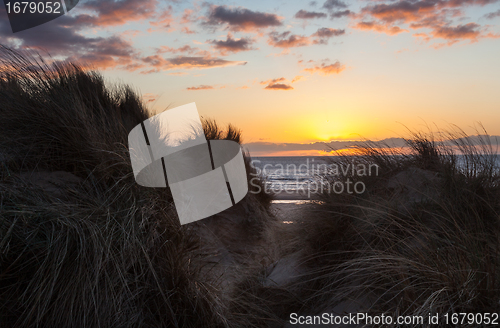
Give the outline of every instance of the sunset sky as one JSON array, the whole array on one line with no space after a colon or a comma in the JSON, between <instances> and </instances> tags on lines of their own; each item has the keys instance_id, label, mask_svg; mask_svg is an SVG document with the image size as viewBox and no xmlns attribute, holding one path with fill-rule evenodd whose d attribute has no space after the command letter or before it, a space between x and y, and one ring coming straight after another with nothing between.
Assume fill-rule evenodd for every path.
<instances>
[{"instance_id":1,"label":"sunset sky","mask_svg":"<svg viewBox=\"0 0 500 328\"><path fill-rule=\"evenodd\" d=\"M265 150L257 153L270 155L311 153L314 148L299 145L335 140L381 139L406 135L406 128L420 129L427 124L443 127L455 124L466 130L476 122L482 122L489 134L500 134L500 0L431 0L287 1L204 2L142 0L138 1L83 0L68 14L38 27L12 34L4 7L0 8L0 43L16 48L35 48L50 53L54 59L67 59L87 64L101 70L110 83L129 83L142 95L150 108L157 111L195 101L201 116L214 118L221 123L231 123L242 129L245 143L256 149L265 144ZM282 142L290 144L289 152L280 152Z\"/></svg>"}]
</instances>

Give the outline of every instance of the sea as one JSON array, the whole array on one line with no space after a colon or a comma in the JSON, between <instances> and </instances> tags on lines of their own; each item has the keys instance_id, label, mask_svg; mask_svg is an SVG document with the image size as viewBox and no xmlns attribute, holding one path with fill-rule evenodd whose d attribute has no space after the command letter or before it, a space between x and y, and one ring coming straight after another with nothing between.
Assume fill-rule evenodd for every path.
<instances>
[{"instance_id":1,"label":"sea","mask_svg":"<svg viewBox=\"0 0 500 328\"><path fill-rule=\"evenodd\" d=\"M311 189L320 187L322 176L328 175L334 178L329 180L335 182L335 176L339 177L346 174L355 175L361 175L364 171L357 171L364 166L364 170L365 175L378 175L379 173L376 167L369 167L353 155L352 162L334 167L335 156L294 156L292 157L253 157L251 164L255 169L259 176L264 178L265 189L274 193L285 192L293 195L301 190L307 192ZM466 170L471 170L466 165L466 159L462 156L458 154L457 159L459 168ZM498 167L500 164L500 159L499 155L486 155L492 157ZM341 187L346 188L354 188L354 185L348 186L339 184L335 190L331 189L332 191L339 192ZM359 185L357 191L362 191L363 186Z\"/></svg>"},{"instance_id":2,"label":"sea","mask_svg":"<svg viewBox=\"0 0 500 328\"><path fill-rule=\"evenodd\" d=\"M285 191L285 190L294 191L300 190L308 187L317 180L318 174L325 172L331 162L331 157L321 156L294 156L292 157L253 157L251 164L256 170L259 175L264 178L266 187L276 192Z\"/></svg>"}]
</instances>

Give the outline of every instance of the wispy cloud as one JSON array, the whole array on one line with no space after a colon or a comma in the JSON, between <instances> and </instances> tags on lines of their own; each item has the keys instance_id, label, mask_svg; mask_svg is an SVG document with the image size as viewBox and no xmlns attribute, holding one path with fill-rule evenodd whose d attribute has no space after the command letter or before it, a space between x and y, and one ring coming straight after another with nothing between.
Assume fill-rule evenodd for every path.
<instances>
[{"instance_id":1,"label":"wispy cloud","mask_svg":"<svg viewBox=\"0 0 500 328\"><path fill-rule=\"evenodd\" d=\"M244 65L248 62L240 61L231 61L218 58L206 57L188 57L183 56L179 57L173 58L167 60L171 66L175 67L192 68L205 68L220 67L238 65Z\"/></svg>"},{"instance_id":2,"label":"wispy cloud","mask_svg":"<svg viewBox=\"0 0 500 328\"><path fill-rule=\"evenodd\" d=\"M295 15L294 17L298 19L305 19L303 20L311 19L326 18L328 15L326 13L318 12L314 12L303 10L299 10Z\"/></svg>"},{"instance_id":3,"label":"wispy cloud","mask_svg":"<svg viewBox=\"0 0 500 328\"><path fill-rule=\"evenodd\" d=\"M165 3L158 0L145 0L141 2L129 0L87 0L79 4L82 10L66 15L34 29L23 31L13 35L6 19L0 20L0 42L18 49L29 47L48 52L53 56L85 64L100 69L119 69L131 71L139 71L144 74L168 70L199 69L245 65L246 61L229 60L224 57L236 53L243 58L246 51L257 50L263 43L279 49L280 55L295 53L300 55L301 47L322 47L332 41L349 37L349 30L336 22L335 27L320 27L314 32L305 33L293 25L299 20L316 20L349 16L349 27L359 30L380 32L393 36L408 32L435 48L451 45L460 42L476 42L482 39L499 37L490 25L482 25L481 21L467 20L464 10L499 3L500 0L369 0L360 2L361 9L353 9L352 2L337 0L323 0L317 3L314 10L294 8L294 17L283 17L277 12L234 6L209 4L197 1L187 8L179 3ZM330 63L319 63L302 69L306 72L322 74L338 74L346 67ZM158 31L176 32L167 39L156 39L162 43L156 48L139 47L141 37L154 37ZM482 16L488 19L500 17L500 9ZM220 29L225 30L223 35L217 36L206 34ZM0 6L0 13L6 17L5 8ZM184 34L200 35L192 39ZM248 36L249 31L258 35ZM294 81L284 84L283 89Z\"/></svg>"},{"instance_id":4,"label":"wispy cloud","mask_svg":"<svg viewBox=\"0 0 500 328\"><path fill-rule=\"evenodd\" d=\"M185 34L196 34L196 31L192 30L188 27L182 27L181 32Z\"/></svg>"},{"instance_id":5,"label":"wispy cloud","mask_svg":"<svg viewBox=\"0 0 500 328\"><path fill-rule=\"evenodd\" d=\"M488 19L493 19L497 17L500 17L500 9L498 10L497 11L486 14L485 17Z\"/></svg>"},{"instance_id":6,"label":"wispy cloud","mask_svg":"<svg viewBox=\"0 0 500 328\"><path fill-rule=\"evenodd\" d=\"M436 38L440 38L450 40L466 39L473 40L477 40L481 33L479 29L480 25L473 23L467 23L469 24L454 26L447 26L437 27L431 34Z\"/></svg>"},{"instance_id":7,"label":"wispy cloud","mask_svg":"<svg viewBox=\"0 0 500 328\"><path fill-rule=\"evenodd\" d=\"M226 55L228 53L235 53L243 51L255 50L252 47L253 41L251 38L247 38L243 37L239 39L235 39L231 34L227 34L226 40L208 40L207 42L213 45L215 49L220 51L222 55Z\"/></svg>"},{"instance_id":8,"label":"wispy cloud","mask_svg":"<svg viewBox=\"0 0 500 328\"><path fill-rule=\"evenodd\" d=\"M53 56L62 57L81 64L90 66L101 69L118 68L118 67L129 70L137 70L142 64L136 61L140 54L133 46L131 41L125 40L130 38L129 34L122 36L118 34L107 36L85 36L79 33L83 29L92 27L91 23L85 19L81 19L81 16L75 16L64 15L46 24L40 25L35 29L31 29L20 32L13 35L7 19L0 19L0 43L19 49L27 48L36 49L44 52L48 51ZM0 15L6 17L6 13L4 7L0 5Z\"/></svg>"},{"instance_id":9,"label":"wispy cloud","mask_svg":"<svg viewBox=\"0 0 500 328\"><path fill-rule=\"evenodd\" d=\"M226 6L212 6L210 10L204 25L215 27L226 27L234 31L254 31L265 28L281 26L282 24L281 19L275 14L254 11L244 8L239 7L237 8L230 8Z\"/></svg>"},{"instance_id":10,"label":"wispy cloud","mask_svg":"<svg viewBox=\"0 0 500 328\"><path fill-rule=\"evenodd\" d=\"M343 29L327 28L319 28L315 33L310 36L316 38L313 43L318 44L327 44L329 39L336 36L340 36L345 34L345 30Z\"/></svg>"},{"instance_id":11,"label":"wispy cloud","mask_svg":"<svg viewBox=\"0 0 500 328\"><path fill-rule=\"evenodd\" d=\"M292 90L293 88L287 81L284 77L280 77L282 78L278 78L261 82L259 83L267 86L263 89L270 90Z\"/></svg>"},{"instance_id":12,"label":"wispy cloud","mask_svg":"<svg viewBox=\"0 0 500 328\"><path fill-rule=\"evenodd\" d=\"M323 8L330 10L338 9L347 8L347 5L343 2L339 0L328 0L323 4Z\"/></svg>"},{"instance_id":13,"label":"wispy cloud","mask_svg":"<svg viewBox=\"0 0 500 328\"><path fill-rule=\"evenodd\" d=\"M88 22L96 26L113 26L122 25L134 21L139 21L153 18L156 14L156 10L158 2L155 0L145 0L141 1L129 0L122 0L118 1L112 0L93 0L82 2L79 5L86 9L90 10L96 13L96 16L79 15L80 19L88 19Z\"/></svg>"},{"instance_id":14,"label":"wispy cloud","mask_svg":"<svg viewBox=\"0 0 500 328\"><path fill-rule=\"evenodd\" d=\"M328 10L330 15L331 20L332 19L339 18L346 16L354 16L353 12L347 9L345 9L349 6L345 3L341 1L337 0L328 0L323 4L323 8Z\"/></svg>"},{"instance_id":15,"label":"wispy cloud","mask_svg":"<svg viewBox=\"0 0 500 328\"><path fill-rule=\"evenodd\" d=\"M201 86L191 87L186 88L186 90L192 91L205 90L209 90L214 89L214 87L210 85L199 85Z\"/></svg>"},{"instance_id":16,"label":"wispy cloud","mask_svg":"<svg viewBox=\"0 0 500 328\"><path fill-rule=\"evenodd\" d=\"M361 13L357 16L362 19L356 22L352 27L363 30L371 30L388 34L393 35L409 31L399 26L403 24L414 30L423 29L430 29L431 31L419 32L412 35L418 37L424 37L424 40L429 41L433 39L444 39L449 41L444 45L450 45L465 40L475 42L482 38L497 37L497 36L488 31L488 27L483 27L473 21L465 24L456 24L455 19L466 19L463 12L465 8L473 6L483 6L497 2L500 0L432 0L418 1L400 0L387 2L383 0L382 1L371 3L361 9ZM493 15L488 17L494 17L495 13L490 13Z\"/></svg>"},{"instance_id":17,"label":"wispy cloud","mask_svg":"<svg viewBox=\"0 0 500 328\"><path fill-rule=\"evenodd\" d=\"M167 46L162 46L155 51L159 54L168 53L175 53L173 54L179 53L194 54L199 55L206 56L210 55L208 51L202 50L200 48L196 47L192 47L189 45L184 45L184 46L176 48L171 47Z\"/></svg>"},{"instance_id":18,"label":"wispy cloud","mask_svg":"<svg viewBox=\"0 0 500 328\"><path fill-rule=\"evenodd\" d=\"M345 34L345 29L325 28L319 28L316 32L309 36L298 35L294 34L290 31L286 31L281 33L275 31L270 33L269 34L268 44L274 47L282 48L286 49L296 47L300 47L307 46L313 44L328 44L328 40L333 37L340 36Z\"/></svg>"},{"instance_id":19,"label":"wispy cloud","mask_svg":"<svg viewBox=\"0 0 500 328\"><path fill-rule=\"evenodd\" d=\"M276 84L271 84L265 87L265 89L270 90L291 90L294 88L290 85L281 83L274 83Z\"/></svg>"},{"instance_id":20,"label":"wispy cloud","mask_svg":"<svg viewBox=\"0 0 500 328\"><path fill-rule=\"evenodd\" d=\"M149 22L152 26L156 26L161 28L166 29L170 28L174 20L172 7L169 7L169 8L163 11L155 20Z\"/></svg>"},{"instance_id":21,"label":"wispy cloud","mask_svg":"<svg viewBox=\"0 0 500 328\"><path fill-rule=\"evenodd\" d=\"M153 102L157 100L159 96L158 94L150 93L145 93L147 94L143 94L142 96L145 102L148 103Z\"/></svg>"},{"instance_id":22,"label":"wispy cloud","mask_svg":"<svg viewBox=\"0 0 500 328\"><path fill-rule=\"evenodd\" d=\"M161 56L157 55L153 55L142 58L143 62L147 63L150 66L158 70L185 69L205 69L210 68L231 66L238 65L244 65L248 62L240 61L231 61L219 58L206 56L205 57L197 56L180 56L166 59Z\"/></svg>"},{"instance_id":23,"label":"wispy cloud","mask_svg":"<svg viewBox=\"0 0 500 328\"><path fill-rule=\"evenodd\" d=\"M363 21L355 24L354 27L360 30L372 30L378 32L385 33L391 35L395 35L404 32L408 32L408 30L404 29L399 28L401 27L396 26L392 26L389 24L380 24L373 21Z\"/></svg>"},{"instance_id":24,"label":"wispy cloud","mask_svg":"<svg viewBox=\"0 0 500 328\"><path fill-rule=\"evenodd\" d=\"M280 33L278 32L273 32L269 33L269 37L268 44L274 47L285 48L300 47L310 45L311 41L308 37L299 35L292 34L290 31Z\"/></svg>"},{"instance_id":25,"label":"wispy cloud","mask_svg":"<svg viewBox=\"0 0 500 328\"><path fill-rule=\"evenodd\" d=\"M275 143L262 141L258 142L245 143L243 146L250 152L252 156L280 156L315 155L330 153L333 155L338 151L358 149L363 147L367 144L367 140L334 140L326 142L298 143ZM389 148L406 149L409 151L407 144L403 138L386 138L388 139L368 141L368 143L372 148L385 149ZM471 145L481 147L484 143L484 136L470 136L459 140L464 143L464 140ZM500 145L500 136L489 136L487 140L494 146ZM452 147L456 146L456 141L452 140L444 141L445 145Z\"/></svg>"},{"instance_id":26,"label":"wispy cloud","mask_svg":"<svg viewBox=\"0 0 500 328\"><path fill-rule=\"evenodd\" d=\"M196 14L195 9L185 8L182 15L180 21L181 24L186 24L193 23L199 20L199 18Z\"/></svg>"},{"instance_id":27,"label":"wispy cloud","mask_svg":"<svg viewBox=\"0 0 500 328\"><path fill-rule=\"evenodd\" d=\"M320 152L324 154L330 152L354 149L360 145L361 141L341 140L336 141L305 143L281 143L263 142L265 141L248 143L244 144L244 147L250 152L252 156L290 156L313 155L319 155ZM405 146L405 141L401 138L391 138L378 141L372 141L371 144L373 147L380 148L395 147L399 148Z\"/></svg>"},{"instance_id":28,"label":"wispy cloud","mask_svg":"<svg viewBox=\"0 0 500 328\"><path fill-rule=\"evenodd\" d=\"M7 19L0 20L0 42L18 49L27 47L49 52L51 56L57 56L87 66L100 69L107 69L118 68L133 71L145 66L140 59L141 53L133 45L132 38L137 32L131 33L127 31L120 33L95 34L81 33L94 28L107 27L111 28L132 22L152 19L156 14L155 8L157 4L156 0L149 0L139 3L127 0L119 1L104 0L83 2L81 6L91 12L78 15L64 15L48 23L12 35ZM6 15L3 5L0 9L0 15Z\"/></svg>"},{"instance_id":29,"label":"wispy cloud","mask_svg":"<svg viewBox=\"0 0 500 328\"><path fill-rule=\"evenodd\" d=\"M345 70L345 65L342 64L338 61L330 65L328 60L324 60L326 61L319 63L312 62L314 66L303 69L304 72L307 72L311 74L318 73L322 75L326 75L339 74L344 70Z\"/></svg>"},{"instance_id":30,"label":"wispy cloud","mask_svg":"<svg viewBox=\"0 0 500 328\"><path fill-rule=\"evenodd\" d=\"M331 19L340 18L346 16L350 16L354 17L355 15L355 13L349 10L344 10L340 11L333 11L330 13L330 17Z\"/></svg>"}]
</instances>

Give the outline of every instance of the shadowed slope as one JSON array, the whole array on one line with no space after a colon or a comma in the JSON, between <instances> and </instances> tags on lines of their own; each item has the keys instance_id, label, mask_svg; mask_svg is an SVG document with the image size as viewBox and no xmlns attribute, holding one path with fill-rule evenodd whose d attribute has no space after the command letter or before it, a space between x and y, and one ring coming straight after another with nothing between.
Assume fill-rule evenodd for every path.
<instances>
[{"instance_id":1,"label":"shadowed slope","mask_svg":"<svg viewBox=\"0 0 500 328\"><path fill-rule=\"evenodd\" d=\"M127 145L128 131L150 116L139 97L127 86L107 87L99 73L85 71L73 64L48 64L35 55L23 55L1 46L0 58L0 327L228 327L228 316L220 288L202 270L206 262L205 240L195 225L180 226L168 188L145 188L136 184L132 172ZM255 212L251 219L245 214L236 213L251 225L263 223L257 216L265 214L265 210ZM230 128L223 138L240 141L240 131ZM266 204L249 195L240 206L256 204L265 208ZM208 138L221 138L222 132L215 127L207 131Z\"/></svg>"}]
</instances>

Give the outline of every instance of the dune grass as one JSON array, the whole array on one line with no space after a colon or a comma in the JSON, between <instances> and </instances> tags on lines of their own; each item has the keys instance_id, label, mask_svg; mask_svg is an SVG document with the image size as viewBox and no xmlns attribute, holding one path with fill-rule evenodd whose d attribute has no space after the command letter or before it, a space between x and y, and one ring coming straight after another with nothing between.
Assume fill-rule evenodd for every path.
<instances>
[{"instance_id":1,"label":"dune grass","mask_svg":"<svg viewBox=\"0 0 500 328\"><path fill-rule=\"evenodd\" d=\"M500 175L494 143L483 130L479 136L472 137L457 129L437 137L431 133L413 133L406 141L410 150L384 148L369 142L359 145L357 156L338 156L331 161L338 165L377 164L379 174L374 176L343 175L339 176L325 175L318 177L331 184L349 179L366 184L366 193L323 193L319 204L309 206L301 221L294 225L288 248L300 258L288 266L289 273L298 272L285 284L269 284L266 279L268 269L248 273L238 284L231 310L240 316L245 316L252 327L285 327L292 312L305 316L315 316L324 313L343 314L363 312L373 315L423 317L424 324L394 325L394 327L426 327L429 314L476 313L498 313L500 309ZM457 326L477 327L476 323L466 322ZM449 327L442 317L437 326Z\"/></svg>"},{"instance_id":2,"label":"dune grass","mask_svg":"<svg viewBox=\"0 0 500 328\"><path fill-rule=\"evenodd\" d=\"M427 321L428 313L491 313L500 311L500 174L495 147L486 133L473 138L457 128L438 139L431 133L414 133L406 140L411 152L405 152L373 147L370 143L360 145L355 163L378 164L380 175L369 177L349 176L340 178L366 183L366 192L362 194L323 194L323 205L319 205L309 214L311 218L301 225L307 251L303 258L306 273L291 287L301 297L303 313L314 314L321 309L332 309L340 303L352 309L361 309L374 315L422 315ZM334 161L346 165L353 162L353 157L341 156ZM339 177L323 176L333 183ZM447 326L442 319L440 326Z\"/></svg>"},{"instance_id":3,"label":"dune grass","mask_svg":"<svg viewBox=\"0 0 500 328\"><path fill-rule=\"evenodd\" d=\"M75 64L49 64L35 54L23 54L1 46L0 51L0 327L219 327L238 326L237 321L229 325L229 315L219 287L211 284L199 264L205 256L204 243L192 225L180 226L168 188L144 188L135 183L128 154L127 139L129 131L151 115L136 92L127 86L107 86L98 72L84 70ZM204 131L208 139L225 139L241 142L241 132L231 126L223 129L212 120L204 120ZM269 202L268 198L249 195L241 203L251 202L266 208ZM248 224L257 225L262 222L257 211ZM62 173L64 178L55 181L54 176Z\"/></svg>"}]
</instances>

